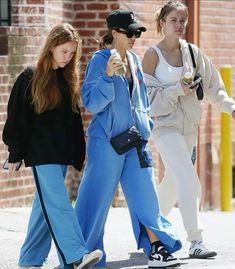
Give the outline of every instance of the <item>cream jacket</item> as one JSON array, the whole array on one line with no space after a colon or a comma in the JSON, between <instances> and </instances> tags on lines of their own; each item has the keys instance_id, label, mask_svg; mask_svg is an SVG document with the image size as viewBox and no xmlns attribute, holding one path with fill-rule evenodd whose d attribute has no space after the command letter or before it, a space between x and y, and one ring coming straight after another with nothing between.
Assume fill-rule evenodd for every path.
<instances>
[{"instance_id":1,"label":"cream jacket","mask_svg":"<svg viewBox=\"0 0 235 269\"><path fill-rule=\"evenodd\" d=\"M174 127L178 129L183 133L188 133L194 131L196 131L199 125L202 114L202 109L196 95L186 96L179 82L175 85L171 85L170 87L165 87L161 85L157 78L145 73L144 78L148 90L150 105L150 115L153 119L155 123L155 128L166 127ZM231 114L235 109L235 101L226 94L223 82L219 73L215 67L204 53L196 46L192 44L194 56L197 67L196 72L200 73L203 80L204 98L212 104L215 104L219 111ZM183 69L183 74L185 73L187 64L194 70L187 42L184 40L180 40L184 70Z\"/></svg>"}]
</instances>

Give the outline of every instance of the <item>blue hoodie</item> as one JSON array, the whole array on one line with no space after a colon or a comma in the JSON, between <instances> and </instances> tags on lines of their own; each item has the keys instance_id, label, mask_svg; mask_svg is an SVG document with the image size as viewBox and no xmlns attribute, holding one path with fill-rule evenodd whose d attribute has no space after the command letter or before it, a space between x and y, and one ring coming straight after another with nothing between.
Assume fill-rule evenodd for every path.
<instances>
[{"instance_id":1,"label":"blue hoodie","mask_svg":"<svg viewBox=\"0 0 235 269\"><path fill-rule=\"evenodd\" d=\"M133 125L134 124L141 134L144 140L148 140L153 124L149 116L149 104L147 94L146 87L143 81L143 74L140 61L137 55L131 51L127 51L127 55L133 79L133 89L131 97L129 92L127 79L123 76L115 76L110 77L106 75L106 70L107 62L110 56L110 49L103 49L94 53L94 54L88 64L84 83L82 87L82 95L83 103L87 110L93 114L93 117L88 129L88 136L92 136L96 137L109 139L121 133Z\"/></svg>"}]
</instances>

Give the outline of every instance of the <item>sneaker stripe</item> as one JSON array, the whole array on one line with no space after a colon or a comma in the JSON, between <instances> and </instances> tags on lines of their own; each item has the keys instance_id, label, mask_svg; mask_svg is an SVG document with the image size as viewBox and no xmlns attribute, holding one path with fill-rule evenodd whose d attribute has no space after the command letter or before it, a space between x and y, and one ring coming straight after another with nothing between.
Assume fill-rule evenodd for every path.
<instances>
[{"instance_id":1,"label":"sneaker stripe","mask_svg":"<svg viewBox=\"0 0 235 269\"><path fill-rule=\"evenodd\" d=\"M151 254L150 259L151 260L163 261L164 260L163 256L156 254L153 256Z\"/></svg>"},{"instance_id":2,"label":"sneaker stripe","mask_svg":"<svg viewBox=\"0 0 235 269\"><path fill-rule=\"evenodd\" d=\"M204 251L200 249L195 249L194 254L196 255L200 255L201 251L202 252Z\"/></svg>"}]
</instances>

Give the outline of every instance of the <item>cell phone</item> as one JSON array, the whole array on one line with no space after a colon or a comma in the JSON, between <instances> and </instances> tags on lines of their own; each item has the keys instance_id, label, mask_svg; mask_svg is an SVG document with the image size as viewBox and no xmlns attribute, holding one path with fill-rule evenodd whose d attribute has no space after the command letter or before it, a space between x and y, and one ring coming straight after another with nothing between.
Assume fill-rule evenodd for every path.
<instances>
[{"instance_id":1,"label":"cell phone","mask_svg":"<svg viewBox=\"0 0 235 269\"><path fill-rule=\"evenodd\" d=\"M190 90L191 89L198 85L202 79L200 76L198 79L193 82L190 86Z\"/></svg>"},{"instance_id":2,"label":"cell phone","mask_svg":"<svg viewBox=\"0 0 235 269\"><path fill-rule=\"evenodd\" d=\"M7 158L3 165L3 169L8 170L9 170L9 162ZM20 168L23 162L24 161L21 161L17 163L16 170L14 171L18 171Z\"/></svg>"}]
</instances>

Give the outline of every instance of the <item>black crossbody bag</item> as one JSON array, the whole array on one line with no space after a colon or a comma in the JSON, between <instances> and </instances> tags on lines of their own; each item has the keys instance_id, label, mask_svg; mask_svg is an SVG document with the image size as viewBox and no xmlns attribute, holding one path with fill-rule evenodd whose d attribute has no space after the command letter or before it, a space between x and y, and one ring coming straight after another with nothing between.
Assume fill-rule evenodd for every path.
<instances>
[{"instance_id":1,"label":"black crossbody bag","mask_svg":"<svg viewBox=\"0 0 235 269\"><path fill-rule=\"evenodd\" d=\"M199 83L198 87L196 91L196 93L198 100L203 100L204 96L203 88L202 79ZM192 61L194 69L196 70L196 64L193 52L192 47L190 43L188 43L188 46ZM194 77L194 81L196 80L200 77L203 77L198 73L196 72Z\"/></svg>"},{"instance_id":2,"label":"black crossbody bag","mask_svg":"<svg viewBox=\"0 0 235 269\"><path fill-rule=\"evenodd\" d=\"M115 151L120 155L127 152L132 149L134 148L138 148L141 144L142 137L138 130L137 130L135 126L133 126L118 135L110 139L110 142Z\"/></svg>"}]
</instances>

